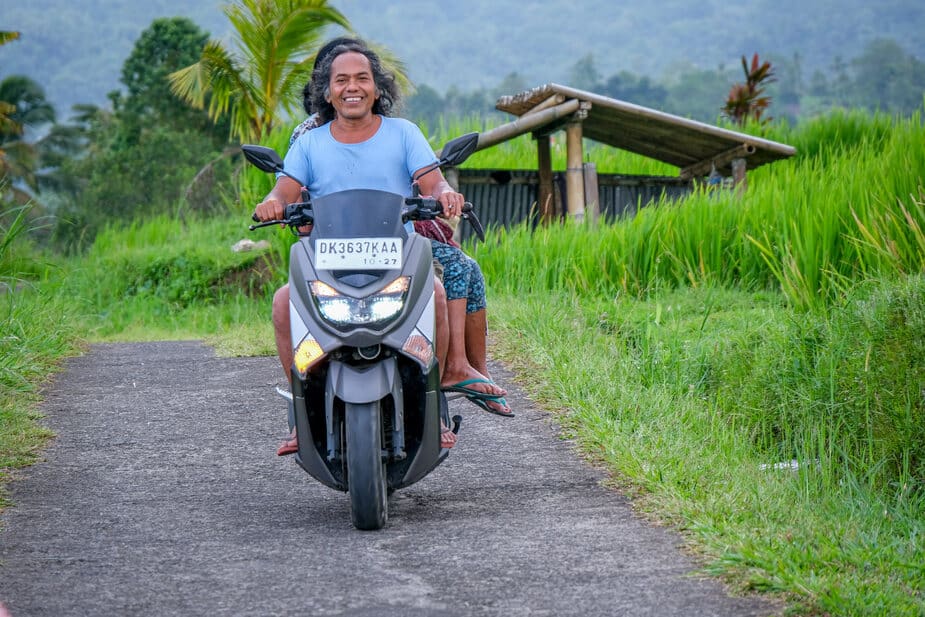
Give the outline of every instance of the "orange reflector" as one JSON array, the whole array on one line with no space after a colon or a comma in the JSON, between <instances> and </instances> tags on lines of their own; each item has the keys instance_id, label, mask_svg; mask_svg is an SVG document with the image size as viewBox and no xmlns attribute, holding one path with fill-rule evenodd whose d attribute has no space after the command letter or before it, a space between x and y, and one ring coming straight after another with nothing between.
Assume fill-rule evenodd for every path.
<instances>
[{"instance_id":1,"label":"orange reflector","mask_svg":"<svg viewBox=\"0 0 925 617\"><path fill-rule=\"evenodd\" d=\"M424 367L429 367L434 358L434 350L432 344L422 335L418 333L413 333L405 342L402 348L405 352L419 360Z\"/></svg>"},{"instance_id":2,"label":"orange reflector","mask_svg":"<svg viewBox=\"0 0 925 617\"><path fill-rule=\"evenodd\" d=\"M298 372L303 377L307 374L307 370L315 363L325 355L317 341L309 334L303 340L295 351L294 356L294 362Z\"/></svg>"}]
</instances>

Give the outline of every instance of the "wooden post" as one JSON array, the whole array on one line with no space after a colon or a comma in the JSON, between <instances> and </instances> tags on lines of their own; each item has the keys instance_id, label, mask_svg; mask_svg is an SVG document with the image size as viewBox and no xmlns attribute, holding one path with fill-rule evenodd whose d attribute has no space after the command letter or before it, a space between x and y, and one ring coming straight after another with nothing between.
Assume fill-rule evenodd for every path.
<instances>
[{"instance_id":1,"label":"wooden post","mask_svg":"<svg viewBox=\"0 0 925 617\"><path fill-rule=\"evenodd\" d=\"M737 195L742 195L747 189L746 162L745 158L737 158L732 160L731 164L732 170L733 186L734 190Z\"/></svg>"},{"instance_id":2,"label":"wooden post","mask_svg":"<svg viewBox=\"0 0 925 617\"><path fill-rule=\"evenodd\" d=\"M590 223L597 223L600 213L598 178L596 170L596 164L592 162L587 162L583 164L584 194L586 206L585 210L590 219Z\"/></svg>"},{"instance_id":3,"label":"wooden post","mask_svg":"<svg viewBox=\"0 0 925 617\"><path fill-rule=\"evenodd\" d=\"M537 136L538 174L538 209L541 223L547 224L555 219L555 209L553 183L553 177L551 157L551 139L549 134Z\"/></svg>"},{"instance_id":4,"label":"wooden post","mask_svg":"<svg viewBox=\"0 0 925 617\"><path fill-rule=\"evenodd\" d=\"M443 167L443 173L445 178L449 184L455 191L459 191L459 171L457 167Z\"/></svg>"},{"instance_id":5,"label":"wooden post","mask_svg":"<svg viewBox=\"0 0 925 617\"><path fill-rule=\"evenodd\" d=\"M566 195L568 212L569 216L583 221L585 204L583 170L582 131L582 123L578 121L571 121L566 126L567 165L566 176Z\"/></svg>"}]
</instances>

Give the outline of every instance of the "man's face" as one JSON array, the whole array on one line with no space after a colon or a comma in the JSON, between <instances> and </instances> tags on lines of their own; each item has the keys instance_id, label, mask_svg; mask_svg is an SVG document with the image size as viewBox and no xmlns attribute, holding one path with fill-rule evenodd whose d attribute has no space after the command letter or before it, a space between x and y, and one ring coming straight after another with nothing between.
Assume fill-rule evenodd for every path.
<instances>
[{"instance_id":1,"label":"man's face","mask_svg":"<svg viewBox=\"0 0 925 617\"><path fill-rule=\"evenodd\" d=\"M369 115L378 96L369 60L363 54L356 52L347 52L339 55L332 61L329 100L334 107L338 116L347 119L360 119Z\"/></svg>"}]
</instances>

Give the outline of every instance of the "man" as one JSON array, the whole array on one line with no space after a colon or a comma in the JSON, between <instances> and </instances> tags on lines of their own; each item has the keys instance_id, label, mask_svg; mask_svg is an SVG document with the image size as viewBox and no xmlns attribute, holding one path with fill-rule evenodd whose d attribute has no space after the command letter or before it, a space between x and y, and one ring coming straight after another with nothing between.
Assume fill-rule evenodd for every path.
<instances>
[{"instance_id":1,"label":"man","mask_svg":"<svg viewBox=\"0 0 925 617\"><path fill-rule=\"evenodd\" d=\"M487 305L483 275L477 262L463 252L452 239L452 230L446 223L439 220L414 221L414 231L431 239L433 256L443 288L437 290L439 301L445 291L447 314L447 346L440 346L446 353L440 354L441 382L445 390L461 393L475 404L489 412L508 417L514 415L504 398L506 391L493 382L487 364ZM303 87L303 107L309 116L293 130L289 143L290 149L301 134L319 127L322 123L311 99L321 90L313 79ZM338 46L353 44L367 46L361 39L348 37L339 37L329 41L317 52L314 69ZM322 86L328 86L329 75L320 76ZM391 102L396 101L397 91Z\"/></svg>"},{"instance_id":2,"label":"man","mask_svg":"<svg viewBox=\"0 0 925 617\"><path fill-rule=\"evenodd\" d=\"M316 64L311 83L312 109L316 112L320 126L299 136L286 155L285 166L289 172L305 181L310 195L318 197L342 190L365 188L409 195L411 191L410 179L415 173L437 161L426 139L415 125L405 120L388 116L399 95L396 83L382 68L376 55L358 41L337 46ZM456 345L456 350L440 339L441 324L438 324L437 352L442 368L448 365L459 366L459 353L468 369L459 380L472 380L472 390L484 393L486 400L511 415L502 397L503 391L472 368L465 359L465 346ZM299 199L302 190L298 182L281 175L268 196L254 210L260 220L282 219L285 205ZM438 169L421 177L418 183L421 194L433 197L442 205L445 216L458 216L464 203L463 196L451 188ZM292 354L289 327L289 291L287 285L274 296L273 317L277 348L285 371L291 366ZM277 451L283 454L296 450L295 435ZM455 436L447 430L444 434L444 447L452 447Z\"/></svg>"}]
</instances>

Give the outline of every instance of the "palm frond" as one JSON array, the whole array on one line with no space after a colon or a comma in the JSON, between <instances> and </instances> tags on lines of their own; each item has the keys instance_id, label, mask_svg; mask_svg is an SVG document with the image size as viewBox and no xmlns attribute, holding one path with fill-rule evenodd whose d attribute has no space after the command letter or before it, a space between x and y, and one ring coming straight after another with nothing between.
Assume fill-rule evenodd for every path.
<instances>
[{"instance_id":1,"label":"palm frond","mask_svg":"<svg viewBox=\"0 0 925 617\"><path fill-rule=\"evenodd\" d=\"M20 38L20 32L16 31L0 31L0 46L14 40Z\"/></svg>"},{"instance_id":2,"label":"palm frond","mask_svg":"<svg viewBox=\"0 0 925 617\"><path fill-rule=\"evenodd\" d=\"M213 120L227 114L230 118L232 135L245 140L258 139L270 130L281 111L290 113L301 105L300 89L309 78L314 50L320 45L320 36L331 24L349 29L347 18L325 0L235 0L223 9L233 28L232 53L220 43L211 40L205 47L199 62L170 75L171 89L177 96L200 108L207 106L209 115Z\"/></svg>"}]
</instances>

